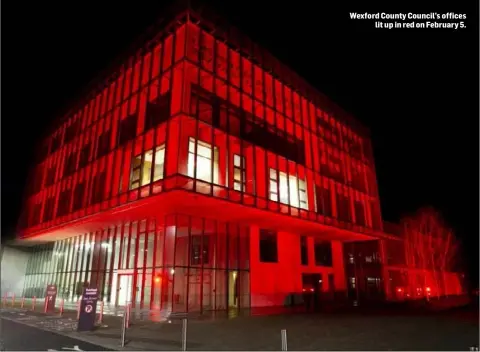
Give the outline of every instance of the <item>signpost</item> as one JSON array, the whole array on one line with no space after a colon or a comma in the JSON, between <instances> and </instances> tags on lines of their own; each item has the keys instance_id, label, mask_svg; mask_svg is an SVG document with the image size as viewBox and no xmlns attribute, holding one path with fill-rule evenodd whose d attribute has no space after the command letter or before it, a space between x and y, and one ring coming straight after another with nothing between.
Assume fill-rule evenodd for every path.
<instances>
[{"instance_id":1,"label":"signpost","mask_svg":"<svg viewBox=\"0 0 480 352\"><path fill-rule=\"evenodd\" d=\"M51 284L47 286L46 291L46 304L45 311L48 312L54 312L55 310L55 305L57 293L57 287L55 284Z\"/></svg>"},{"instance_id":2,"label":"signpost","mask_svg":"<svg viewBox=\"0 0 480 352\"><path fill-rule=\"evenodd\" d=\"M98 288L85 288L81 299L78 326L77 331L89 331L93 330L95 325L96 309L98 297Z\"/></svg>"}]
</instances>

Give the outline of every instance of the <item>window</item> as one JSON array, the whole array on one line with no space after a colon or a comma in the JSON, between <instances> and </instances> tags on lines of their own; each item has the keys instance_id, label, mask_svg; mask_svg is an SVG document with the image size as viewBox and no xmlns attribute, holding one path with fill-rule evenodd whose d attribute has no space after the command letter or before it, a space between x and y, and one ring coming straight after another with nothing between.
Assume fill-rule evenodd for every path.
<instances>
[{"instance_id":1,"label":"window","mask_svg":"<svg viewBox=\"0 0 480 352\"><path fill-rule=\"evenodd\" d=\"M317 124L317 129L320 134L320 135L324 136L326 132L332 132L332 126L320 116L317 116L316 120Z\"/></svg>"},{"instance_id":2,"label":"window","mask_svg":"<svg viewBox=\"0 0 480 352\"><path fill-rule=\"evenodd\" d=\"M308 265L308 252L307 237L305 236L301 236L300 239L301 258L301 265Z\"/></svg>"},{"instance_id":3,"label":"window","mask_svg":"<svg viewBox=\"0 0 480 352\"><path fill-rule=\"evenodd\" d=\"M65 143L67 143L74 139L77 135L79 130L80 125L80 121L78 118L76 121L72 123L69 127L67 127L65 134L65 140L64 138Z\"/></svg>"},{"instance_id":4,"label":"window","mask_svg":"<svg viewBox=\"0 0 480 352\"><path fill-rule=\"evenodd\" d=\"M192 88L192 92L190 104L190 114L194 116L200 120L212 125L213 125L214 108L211 100L215 101L215 98L210 98L209 94L203 91L203 89L198 87L195 84Z\"/></svg>"},{"instance_id":5,"label":"window","mask_svg":"<svg viewBox=\"0 0 480 352\"><path fill-rule=\"evenodd\" d=\"M60 133L53 137L51 145L51 153L53 153L60 148L62 140L61 142L61 139L62 135Z\"/></svg>"},{"instance_id":6,"label":"window","mask_svg":"<svg viewBox=\"0 0 480 352\"><path fill-rule=\"evenodd\" d=\"M87 144L81 149L79 161L79 169L80 169L88 165L90 158L90 144Z\"/></svg>"},{"instance_id":7,"label":"window","mask_svg":"<svg viewBox=\"0 0 480 352\"><path fill-rule=\"evenodd\" d=\"M74 190L73 207L73 211L77 211L83 207L85 190L85 183L81 183L77 184Z\"/></svg>"},{"instance_id":8,"label":"window","mask_svg":"<svg viewBox=\"0 0 480 352\"><path fill-rule=\"evenodd\" d=\"M169 92L160 96L152 102L147 102L146 111L145 130L148 130L157 126L163 122L167 121L170 116L170 103L171 101Z\"/></svg>"},{"instance_id":9,"label":"window","mask_svg":"<svg viewBox=\"0 0 480 352\"><path fill-rule=\"evenodd\" d=\"M193 178L195 177L200 180L212 183L212 170L213 172L213 183L218 184L218 149L216 146L213 151L213 157L214 161L212 166L212 147L210 144L190 138L189 141L188 168L188 176Z\"/></svg>"},{"instance_id":10,"label":"window","mask_svg":"<svg viewBox=\"0 0 480 352\"><path fill-rule=\"evenodd\" d=\"M300 164L305 164L305 147L303 141L299 140L293 136L277 130L275 127L256 117L252 114L235 106L205 89L198 86L192 83L191 89L190 114L198 119L214 126L228 133L236 136L246 141L270 151Z\"/></svg>"},{"instance_id":11,"label":"window","mask_svg":"<svg viewBox=\"0 0 480 352\"><path fill-rule=\"evenodd\" d=\"M111 131L109 130L104 132L103 132L101 136L98 139L97 158L99 158L106 155L110 150L110 143Z\"/></svg>"},{"instance_id":12,"label":"window","mask_svg":"<svg viewBox=\"0 0 480 352\"><path fill-rule=\"evenodd\" d=\"M316 211L319 214L321 214L325 216L332 217L332 215L331 194L329 190L323 187L315 185L315 189Z\"/></svg>"},{"instance_id":13,"label":"window","mask_svg":"<svg viewBox=\"0 0 480 352\"><path fill-rule=\"evenodd\" d=\"M381 263L381 258L379 253L378 252L374 252L372 255L372 262L375 263Z\"/></svg>"},{"instance_id":14,"label":"window","mask_svg":"<svg viewBox=\"0 0 480 352\"><path fill-rule=\"evenodd\" d=\"M45 205L43 220L45 222L52 220L54 215L55 199L55 197L51 197L46 200Z\"/></svg>"},{"instance_id":15,"label":"window","mask_svg":"<svg viewBox=\"0 0 480 352\"><path fill-rule=\"evenodd\" d=\"M331 148L333 149L329 149L329 153L328 157L329 161L328 168L329 170L328 175L335 180L341 182L341 183L345 183L345 181L343 169L343 164L340 158L340 156L338 150Z\"/></svg>"},{"instance_id":16,"label":"window","mask_svg":"<svg viewBox=\"0 0 480 352\"><path fill-rule=\"evenodd\" d=\"M62 216L68 214L70 211L70 202L72 193L71 190L65 190L60 193L58 205L57 214L58 216Z\"/></svg>"},{"instance_id":17,"label":"window","mask_svg":"<svg viewBox=\"0 0 480 352\"><path fill-rule=\"evenodd\" d=\"M209 263L209 236L193 235L191 237L191 258L190 265L200 265L204 264L204 265ZM203 242L202 240L203 237Z\"/></svg>"},{"instance_id":18,"label":"window","mask_svg":"<svg viewBox=\"0 0 480 352\"><path fill-rule=\"evenodd\" d=\"M30 195L36 194L41 191L43 178L44 170L44 164L40 164L37 168L33 174L32 180L30 184Z\"/></svg>"},{"instance_id":19,"label":"window","mask_svg":"<svg viewBox=\"0 0 480 352\"><path fill-rule=\"evenodd\" d=\"M155 151L151 150L145 153L145 162L148 166L148 170L151 170L153 164L154 169L153 176L153 182L163 179L164 175L165 148L165 144L156 148Z\"/></svg>"},{"instance_id":20,"label":"window","mask_svg":"<svg viewBox=\"0 0 480 352\"><path fill-rule=\"evenodd\" d=\"M372 289L372 288L376 289L380 289L381 285L381 279L378 277L366 277L366 281L367 289Z\"/></svg>"},{"instance_id":21,"label":"window","mask_svg":"<svg viewBox=\"0 0 480 352\"><path fill-rule=\"evenodd\" d=\"M134 189L139 187L140 185L141 172L142 162L142 155L138 155L132 160L131 171L130 184L129 189Z\"/></svg>"},{"instance_id":22,"label":"window","mask_svg":"<svg viewBox=\"0 0 480 352\"><path fill-rule=\"evenodd\" d=\"M107 172L103 171L94 176L92 187L92 191L91 204L95 204L100 202L103 201L105 190L106 173Z\"/></svg>"},{"instance_id":23,"label":"window","mask_svg":"<svg viewBox=\"0 0 480 352\"><path fill-rule=\"evenodd\" d=\"M244 157L240 155L234 154L234 190L238 191L242 191L245 192L246 190L246 176L245 161L245 157Z\"/></svg>"},{"instance_id":24,"label":"window","mask_svg":"<svg viewBox=\"0 0 480 352\"><path fill-rule=\"evenodd\" d=\"M359 201L355 201L354 203L355 213L355 219L357 224L361 226L365 226L366 225L365 220L365 214L364 209L363 202Z\"/></svg>"},{"instance_id":25,"label":"window","mask_svg":"<svg viewBox=\"0 0 480 352\"><path fill-rule=\"evenodd\" d=\"M355 139L350 141L349 149L349 153L355 158L357 159L361 159L362 157L362 140L358 139Z\"/></svg>"},{"instance_id":26,"label":"window","mask_svg":"<svg viewBox=\"0 0 480 352\"><path fill-rule=\"evenodd\" d=\"M270 182L269 183L269 198L270 200L278 202L278 176L276 170L270 168L269 173L269 178Z\"/></svg>"},{"instance_id":27,"label":"window","mask_svg":"<svg viewBox=\"0 0 480 352\"><path fill-rule=\"evenodd\" d=\"M352 186L360 191L365 193L366 191L366 187L364 175L360 166L353 165L351 169L352 173Z\"/></svg>"},{"instance_id":28,"label":"window","mask_svg":"<svg viewBox=\"0 0 480 352\"><path fill-rule=\"evenodd\" d=\"M262 229L260 231L260 244L259 242L260 250L260 262L273 263L279 262L278 261L277 234L275 231L271 231Z\"/></svg>"},{"instance_id":29,"label":"window","mask_svg":"<svg viewBox=\"0 0 480 352\"><path fill-rule=\"evenodd\" d=\"M279 172L278 175L276 170L270 169L269 173L270 177L269 187L270 196L270 200L278 201L278 190L280 195L280 202L284 204L288 204L294 207L299 207L303 209L308 209L307 195L306 190L306 182L303 180L298 180L298 178L292 175L289 175L287 180L287 174L283 172ZM280 187L278 188L278 183Z\"/></svg>"},{"instance_id":30,"label":"window","mask_svg":"<svg viewBox=\"0 0 480 352\"><path fill-rule=\"evenodd\" d=\"M137 121L137 114L133 114L123 119L120 123L118 138L118 146L122 146L129 141L135 138L136 137Z\"/></svg>"},{"instance_id":31,"label":"window","mask_svg":"<svg viewBox=\"0 0 480 352\"><path fill-rule=\"evenodd\" d=\"M308 210L308 203L306 189L306 182L303 180L298 180L299 184L299 202L300 208Z\"/></svg>"},{"instance_id":32,"label":"window","mask_svg":"<svg viewBox=\"0 0 480 352\"><path fill-rule=\"evenodd\" d=\"M74 173L76 169L76 165L77 153L75 152L71 152L73 153L70 153L66 160L64 167L64 175L65 177L70 175Z\"/></svg>"},{"instance_id":33,"label":"window","mask_svg":"<svg viewBox=\"0 0 480 352\"><path fill-rule=\"evenodd\" d=\"M337 193L337 206L338 220L345 222L351 222L350 203L349 198L345 195L341 193Z\"/></svg>"},{"instance_id":34,"label":"window","mask_svg":"<svg viewBox=\"0 0 480 352\"><path fill-rule=\"evenodd\" d=\"M318 266L326 266L331 267L332 265L332 258L331 243L328 241L322 241L316 240L314 245L315 263Z\"/></svg>"},{"instance_id":35,"label":"window","mask_svg":"<svg viewBox=\"0 0 480 352\"><path fill-rule=\"evenodd\" d=\"M55 179L56 167L54 166L49 167L46 174L45 186L47 187L54 184L55 183Z\"/></svg>"},{"instance_id":36,"label":"window","mask_svg":"<svg viewBox=\"0 0 480 352\"><path fill-rule=\"evenodd\" d=\"M49 150L48 147L49 147L47 142L45 141L40 145L37 156L38 160L38 163L40 163L44 161L47 158Z\"/></svg>"},{"instance_id":37,"label":"window","mask_svg":"<svg viewBox=\"0 0 480 352\"><path fill-rule=\"evenodd\" d=\"M373 222L372 227L375 229L380 229L381 227L381 217L379 205L376 200L371 200L373 201L370 201L371 210L372 224Z\"/></svg>"},{"instance_id":38,"label":"window","mask_svg":"<svg viewBox=\"0 0 480 352\"><path fill-rule=\"evenodd\" d=\"M136 156L132 159L130 184L129 189L131 190L148 184L152 182L152 168L153 170L153 183L164 178L164 173L165 145L161 145L153 150L149 150L142 154Z\"/></svg>"},{"instance_id":39,"label":"window","mask_svg":"<svg viewBox=\"0 0 480 352\"><path fill-rule=\"evenodd\" d=\"M41 209L41 204L34 204L32 208L31 209L31 226L34 226L39 224L40 223Z\"/></svg>"},{"instance_id":40,"label":"window","mask_svg":"<svg viewBox=\"0 0 480 352\"><path fill-rule=\"evenodd\" d=\"M348 263L350 264L354 264L355 262L354 255L350 253L348 255Z\"/></svg>"}]
</instances>

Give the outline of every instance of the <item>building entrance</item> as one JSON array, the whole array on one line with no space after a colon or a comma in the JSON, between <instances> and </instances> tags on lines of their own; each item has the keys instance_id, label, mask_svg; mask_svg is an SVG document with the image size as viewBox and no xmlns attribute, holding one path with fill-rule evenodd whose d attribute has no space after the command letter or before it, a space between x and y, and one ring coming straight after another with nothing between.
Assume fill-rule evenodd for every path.
<instances>
[{"instance_id":1,"label":"building entrance","mask_svg":"<svg viewBox=\"0 0 480 352\"><path fill-rule=\"evenodd\" d=\"M121 306L125 305L132 300L133 288L133 274L120 274L118 278L117 291L117 295L116 306Z\"/></svg>"},{"instance_id":2,"label":"building entrance","mask_svg":"<svg viewBox=\"0 0 480 352\"><path fill-rule=\"evenodd\" d=\"M231 308L238 308L239 306L239 283L238 272L236 271L229 271L228 276L228 307Z\"/></svg>"},{"instance_id":3,"label":"building entrance","mask_svg":"<svg viewBox=\"0 0 480 352\"><path fill-rule=\"evenodd\" d=\"M318 310L320 305L320 296L322 289L322 275L318 273L313 274L302 274L302 284L303 298L306 309L310 311L313 310Z\"/></svg>"}]
</instances>

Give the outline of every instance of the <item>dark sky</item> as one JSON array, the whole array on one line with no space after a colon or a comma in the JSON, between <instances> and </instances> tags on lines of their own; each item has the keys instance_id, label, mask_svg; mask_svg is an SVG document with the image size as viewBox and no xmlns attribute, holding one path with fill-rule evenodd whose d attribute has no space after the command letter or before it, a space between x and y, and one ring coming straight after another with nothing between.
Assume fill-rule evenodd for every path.
<instances>
[{"instance_id":1,"label":"dark sky","mask_svg":"<svg viewBox=\"0 0 480 352\"><path fill-rule=\"evenodd\" d=\"M436 2L407 6L404 1L400 7L371 6L355 2L349 3L334 1L229 1L209 0L211 4L245 32L371 129L383 215L386 220L395 221L404 213L412 212L422 205L432 205L443 213L445 218L455 229L468 251L474 274L478 276L479 201L478 50L478 11L476 2L470 2L470 8L461 8L456 0L443 8ZM11 233L18 216L24 186L35 144L49 123L99 71L103 69L159 16L167 1L127 1L122 5L118 2L71 1L67 4L42 2L33 2L26 7L22 1L4 8L3 38L2 155L2 234ZM372 21L349 20L349 12L454 12L467 14L466 30L439 29L374 29Z\"/></svg>"}]
</instances>

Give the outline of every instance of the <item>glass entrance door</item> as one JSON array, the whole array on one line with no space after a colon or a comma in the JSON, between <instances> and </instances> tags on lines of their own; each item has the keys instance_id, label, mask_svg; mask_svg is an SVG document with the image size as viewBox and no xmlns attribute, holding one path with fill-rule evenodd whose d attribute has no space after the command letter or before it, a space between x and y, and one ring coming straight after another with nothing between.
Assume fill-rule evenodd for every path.
<instances>
[{"instance_id":1,"label":"glass entrance door","mask_svg":"<svg viewBox=\"0 0 480 352\"><path fill-rule=\"evenodd\" d=\"M231 308L238 308L239 306L239 291L238 272L236 271L229 271L228 276L228 307Z\"/></svg>"},{"instance_id":2,"label":"glass entrance door","mask_svg":"<svg viewBox=\"0 0 480 352\"><path fill-rule=\"evenodd\" d=\"M123 275L119 275L117 291L118 292L116 306L120 305L121 306L125 305L132 300L133 286L132 288L133 282L133 275L129 274L121 274Z\"/></svg>"}]
</instances>

